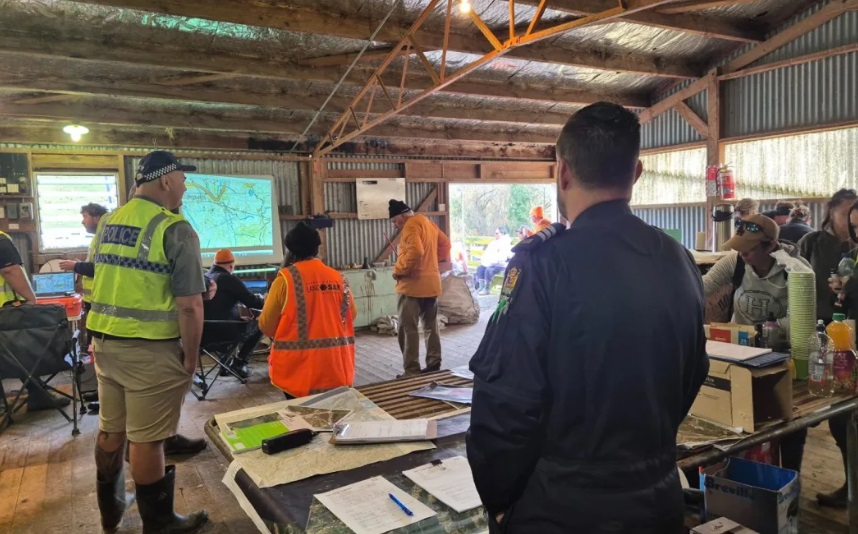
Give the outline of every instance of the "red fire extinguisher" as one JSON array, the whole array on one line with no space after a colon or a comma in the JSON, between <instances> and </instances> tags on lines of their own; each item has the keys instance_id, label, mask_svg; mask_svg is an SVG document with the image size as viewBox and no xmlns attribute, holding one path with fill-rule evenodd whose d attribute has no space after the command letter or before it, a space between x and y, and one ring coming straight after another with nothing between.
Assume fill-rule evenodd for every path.
<instances>
[{"instance_id":1,"label":"red fire extinguisher","mask_svg":"<svg viewBox=\"0 0 858 534\"><path fill-rule=\"evenodd\" d=\"M718 197L718 181L719 167L716 165L709 165L706 170L706 197Z\"/></svg>"},{"instance_id":2,"label":"red fire extinguisher","mask_svg":"<svg viewBox=\"0 0 858 534\"><path fill-rule=\"evenodd\" d=\"M723 166L720 170L718 175L719 177L719 187L722 199L727 200L731 200L735 199L735 182L733 170L727 166Z\"/></svg>"}]
</instances>

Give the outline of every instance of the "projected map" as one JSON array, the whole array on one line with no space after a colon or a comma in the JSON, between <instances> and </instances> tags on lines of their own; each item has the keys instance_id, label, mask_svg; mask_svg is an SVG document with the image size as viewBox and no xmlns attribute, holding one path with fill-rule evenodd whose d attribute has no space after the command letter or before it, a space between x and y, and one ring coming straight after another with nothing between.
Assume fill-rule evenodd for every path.
<instances>
[{"instance_id":1,"label":"projected map","mask_svg":"<svg viewBox=\"0 0 858 534\"><path fill-rule=\"evenodd\" d=\"M218 176L202 174L188 173L186 182L187 190L183 200L182 213L199 235L202 250L223 248L240 249L251 247L271 248L274 242L272 219L272 182L266 179Z\"/></svg>"}]
</instances>

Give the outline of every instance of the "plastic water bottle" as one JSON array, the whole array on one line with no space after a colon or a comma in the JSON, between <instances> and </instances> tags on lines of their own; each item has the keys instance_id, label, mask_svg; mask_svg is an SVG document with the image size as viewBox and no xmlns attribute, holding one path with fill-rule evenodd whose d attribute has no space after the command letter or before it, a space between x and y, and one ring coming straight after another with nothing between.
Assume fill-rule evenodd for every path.
<instances>
[{"instance_id":1,"label":"plastic water bottle","mask_svg":"<svg viewBox=\"0 0 858 534\"><path fill-rule=\"evenodd\" d=\"M849 254L843 254L841 260L838 265L837 274L842 278L851 276L855 272L856 264L855 260L849 257Z\"/></svg>"},{"instance_id":2,"label":"plastic water bottle","mask_svg":"<svg viewBox=\"0 0 858 534\"><path fill-rule=\"evenodd\" d=\"M770 313L763 327L763 335L765 347L770 349L775 350L781 346L780 342L781 330L773 314Z\"/></svg>"},{"instance_id":3,"label":"plastic water bottle","mask_svg":"<svg viewBox=\"0 0 858 534\"><path fill-rule=\"evenodd\" d=\"M811 335L808 344L808 390L811 395L819 397L831 397L834 392L833 369L833 358L834 354L830 346L830 340L826 332L823 320L819 320L814 334Z\"/></svg>"}]
</instances>

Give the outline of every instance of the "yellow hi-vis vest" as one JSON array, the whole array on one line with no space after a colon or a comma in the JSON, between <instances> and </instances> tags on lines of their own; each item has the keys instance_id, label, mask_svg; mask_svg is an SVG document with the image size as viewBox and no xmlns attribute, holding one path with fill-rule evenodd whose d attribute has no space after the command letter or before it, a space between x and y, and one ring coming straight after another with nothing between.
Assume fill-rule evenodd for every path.
<instances>
[{"instance_id":1,"label":"yellow hi-vis vest","mask_svg":"<svg viewBox=\"0 0 858 534\"><path fill-rule=\"evenodd\" d=\"M159 340L180 338L176 302L171 290L171 266L164 250L164 236L167 228L186 219L149 200L135 198L108 216L97 232L94 258L95 270L90 304L92 308L86 325L93 331L119 337Z\"/></svg>"},{"instance_id":2,"label":"yellow hi-vis vest","mask_svg":"<svg viewBox=\"0 0 858 534\"><path fill-rule=\"evenodd\" d=\"M12 287L8 285L2 275L0 275L0 306L3 306L10 302L17 301L23 301L23 299L13 291ZM1 231L0 232L0 240L5 239L11 240L10 236ZM26 275L26 269L25 272L25 277Z\"/></svg>"},{"instance_id":3,"label":"yellow hi-vis vest","mask_svg":"<svg viewBox=\"0 0 858 534\"><path fill-rule=\"evenodd\" d=\"M81 275L81 282L83 293L83 301L87 303L91 303L91 295L94 279L91 277ZM107 219L107 215L103 215L98 224L98 229L89 246L88 252L85 262L94 262L94 259L98 233L101 228Z\"/></svg>"}]
</instances>

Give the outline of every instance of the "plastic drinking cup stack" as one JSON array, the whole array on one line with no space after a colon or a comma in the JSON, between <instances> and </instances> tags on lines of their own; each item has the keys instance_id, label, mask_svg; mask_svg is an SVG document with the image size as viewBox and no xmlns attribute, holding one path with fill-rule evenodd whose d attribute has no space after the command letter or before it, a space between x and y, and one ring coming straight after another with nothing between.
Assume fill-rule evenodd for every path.
<instances>
[{"instance_id":1,"label":"plastic drinking cup stack","mask_svg":"<svg viewBox=\"0 0 858 534\"><path fill-rule=\"evenodd\" d=\"M798 273L794 272L789 274L788 281L789 298L788 302L789 310L789 336L793 361L795 366L796 378L806 381L808 374L809 338L815 332L816 318L816 298L815 277L814 273Z\"/></svg>"}]
</instances>

